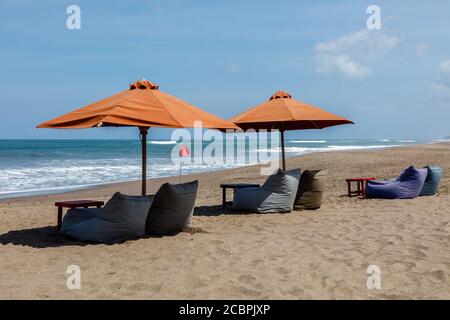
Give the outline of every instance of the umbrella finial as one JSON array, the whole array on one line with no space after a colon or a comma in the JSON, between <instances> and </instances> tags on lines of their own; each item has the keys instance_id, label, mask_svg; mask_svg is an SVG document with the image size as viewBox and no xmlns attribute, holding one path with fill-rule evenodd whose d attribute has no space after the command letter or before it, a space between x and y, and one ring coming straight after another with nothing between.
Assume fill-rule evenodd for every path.
<instances>
[{"instance_id":1,"label":"umbrella finial","mask_svg":"<svg viewBox=\"0 0 450 320\"><path fill-rule=\"evenodd\" d=\"M130 84L130 90L140 89L157 90L159 89L159 85L156 84L144 79L144 78L141 80L139 80L132 84Z\"/></svg>"},{"instance_id":2,"label":"umbrella finial","mask_svg":"<svg viewBox=\"0 0 450 320\"><path fill-rule=\"evenodd\" d=\"M293 97L288 93L284 91L280 90L276 92L270 97L269 101L270 100L282 98L289 98L289 99Z\"/></svg>"}]
</instances>

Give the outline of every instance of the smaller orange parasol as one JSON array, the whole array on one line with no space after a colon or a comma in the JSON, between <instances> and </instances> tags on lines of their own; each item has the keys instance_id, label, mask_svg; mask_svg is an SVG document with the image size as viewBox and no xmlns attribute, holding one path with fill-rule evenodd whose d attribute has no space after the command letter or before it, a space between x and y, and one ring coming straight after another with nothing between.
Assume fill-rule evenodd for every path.
<instances>
[{"instance_id":1,"label":"smaller orange parasol","mask_svg":"<svg viewBox=\"0 0 450 320\"><path fill-rule=\"evenodd\" d=\"M285 160L284 135L284 131L289 130L320 129L332 126L347 124L353 124L353 122L342 117L333 114L317 107L293 99L291 95L283 91L278 91L271 96L269 100L237 115L229 119L244 130L251 129L260 130L264 129L269 130L276 129L280 130L282 150L282 162L283 170L286 170Z\"/></svg>"}]
</instances>

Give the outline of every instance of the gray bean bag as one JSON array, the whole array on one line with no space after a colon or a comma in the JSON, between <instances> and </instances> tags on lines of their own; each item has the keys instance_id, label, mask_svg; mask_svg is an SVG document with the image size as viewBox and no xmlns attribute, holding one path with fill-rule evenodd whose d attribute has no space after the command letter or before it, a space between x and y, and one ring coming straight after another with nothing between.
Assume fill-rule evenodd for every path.
<instances>
[{"instance_id":1,"label":"gray bean bag","mask_svg":"<svg viewBox=\"0 0 450 320\"><path fill-rule=\"evenodd\" d=\"M393 180L368 181L366 185L365 194L366 198L396 199L411 199L417 197L421 191L428 173L428 169L425 168L421 169L417 169L412 166L410 166L402 172L397 179Z\"/></svg>"},{"instance_id":2,"label":"gray bean bag","mask_svg":"<svg viewBox=\"0 0 450 320\"><path fill-rule=\"evenodd\" d=\"M128 238L142 236L145 231L145 223L148 211L152 202L153 196L130 196L119 193L116 193L103 208L72 209L68 211L63 220L61 230L65 234L80 241L99 242L103 242L108 243L122 241Z\"/></svg>"},{"instance_id":3,"label":"gray bean bag","mask_svg":"<svg viewBox=\"0 0 450 320\"><path fill-rule=\"evenodd\" d=\"M320 208L322 203L323 194L325 190L325 184L326 180L327 172L323 170L304 170L301 176L299 185L294 205L294 210L315 210Z\"/></svg>"},{"instance_id":4,"label":"gray bean bag","mask_svg":"<svg viewBox=\"0 0 450 320\"><path fill-rule=\"evenodd\" d=\"M186 227L190 226L198 187L198 181L194 181L187 183L174 185L167 183L163 184L155 195L145 223L145 233L149 235L167 235L174 234L181 231Z\"/></svg>"},{"instance_id":5,"label":"gray bean bag","mask_svg":"<svg viewBox=\"0 0 450 320\"><path fill-rule=\"evenodd\" d=\"M293 207L300 179L300 169L294 169L296 170L285 171L279 170L268 178L261 188L243 188L235 189L233 203L233 208L234 210L264 213L286 213L291 211Z\"/></svg>"},{"instance_id":6,"label":"gray bean bag","mask_svg":"<svg viewBox=\"0 0 450 320\"><path fill-rule=\"evenodd\" d=\"M428 170L427 176L419 196L426 196L435 195L437 191L439 188L441 178L443 174L443 170L440 166L436 165L434 166L425 166Z\"/></svg>"}]
</instances>

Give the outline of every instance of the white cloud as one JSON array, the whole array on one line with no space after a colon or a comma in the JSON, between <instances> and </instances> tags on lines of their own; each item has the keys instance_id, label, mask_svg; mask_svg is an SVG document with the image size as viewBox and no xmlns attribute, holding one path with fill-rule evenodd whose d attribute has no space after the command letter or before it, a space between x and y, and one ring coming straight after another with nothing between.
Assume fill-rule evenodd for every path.
<instances>
[{"instance_id":1,"label":"white cloud","mask_svg":"<svg viewBox=\"0 0 450 320\"><path fill-rule=\"evenodd\" d=\"M429 49L429 45L424 43L423 43L416 45L416 54L418 57L422 57L426 55Z\"/></svg>"},{"instance_id":2,"label":"white cloud","mask_svg":"<svg viewBox=\"0 0 450 320\"><path fill-rule=\"evenodd\" d=\"M325 54L327 55L320 55L318 58L318 62L316 70L319 73L324 73L322 74L330 73L336 71L340 73L349 78L367 78L372 74L372 70L368 67L359 64L355 61L350 56L346 54L331 55Z\"/></svg>"},{"instance_id":3,"label":"white cloud","mask_svg":"<svg viewBox=\"0 0 450 320\"><path fill-rule=\"evenodd\" d=\"M240 73L240 65L238 64L233 63L233 64L228 65L228 71L233 74L237 74Z\"/></svg>"},{"instance_id":4,"label":"white cloud","mask_svg":"<svg viewBox=\"0 0 450 320\"><path fill-rule=\"evenodd\" d=\"M444 61L446 62L441 63L438 69L438 73L437 80L438 84L443 86L447 88L448 89L450 89L450 60Z\"/></svg>"},{"instance_id":5,"label":"white cloud","mask_svg":"<svg viewBox=\"0 0 450 320\"><path fill-rule=\"evenodd\" d=\"M398 45L399 40L395 37L385 35L380 31L371 31L363 29L356 32L344 35L334 40L317 44L315 48L316 71L321 74L339 73L349 78L358 78L363 79L371 76L373 71L371 66L378 57Z\"/></svg>"},{"instance_id":6,"label":"white cloud","mask_svg":"<svg viewBox=\"0 0 450 320\"><path fill-rule=\"evenodd\" d=\"M449 96L450 94L450 60L448 60L441 63L438 68L436 81L432 84L431 83L431 87L436 93L441 94L445 96Z\"/></svg>"}]
</instances>

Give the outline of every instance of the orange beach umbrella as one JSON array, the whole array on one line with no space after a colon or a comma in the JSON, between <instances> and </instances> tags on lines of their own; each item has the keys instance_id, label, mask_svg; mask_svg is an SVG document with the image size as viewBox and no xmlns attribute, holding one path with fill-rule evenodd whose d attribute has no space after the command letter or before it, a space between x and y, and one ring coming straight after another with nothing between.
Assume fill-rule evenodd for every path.
<instances>
[{"instance_id":1,"label":"orange beach umbrella","mask_svg":"<svg viewBox=\"0 0 450 320\"><path fill-rule=\"evenodd\" d=\"M284 130L320 129L343 124L353 124L353 122L342 117L338 116L319 108L293 99L291 95L283 91L279 91L271 96L269 100L237 115L229 119L241 128L245 130L250 129L260 130L265 129L267 130L276 129L280 130L281 137L282 153L282 162L283 170L286 170L285 161L284 138Z\"/></svg>"},{"instance_id":2,"label":"orange beach umbrella","mask_svg":"<svg viewBox=\"0 0 450 320\"><path fill-rule=\"evenodd\" d=\"M186 102L160 91L158 85L146 80L140 80L130 85L128 89L104 99L81 108L41 124L37 128L45 128L74 129L111 126L115 127L124 126L132 126L139 127L142 147L142 195L146 194L147 131L151 127L174 128L193 128L195 121L202 121L202 128L227 129L237 129L236 125L206 112Z\"/></svg>"}]
</instances>

